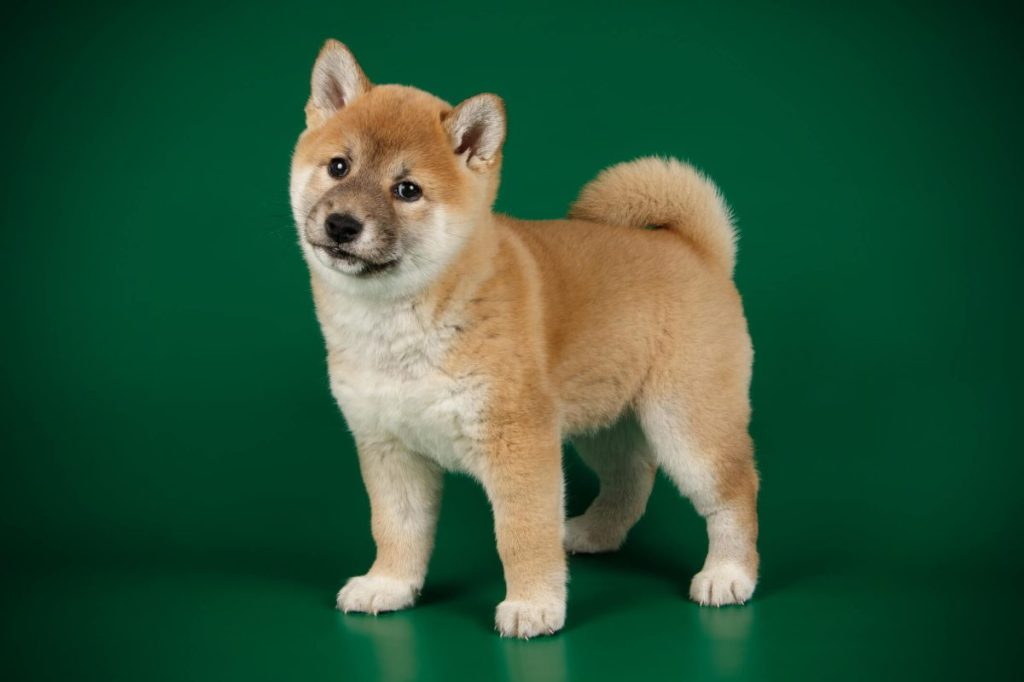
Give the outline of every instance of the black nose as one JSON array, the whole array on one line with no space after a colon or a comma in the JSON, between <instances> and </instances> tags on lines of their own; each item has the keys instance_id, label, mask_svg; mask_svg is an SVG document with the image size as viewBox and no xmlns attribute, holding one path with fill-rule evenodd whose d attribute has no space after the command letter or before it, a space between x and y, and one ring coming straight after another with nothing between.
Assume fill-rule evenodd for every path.
<instances>
[{"instance_id":1,"label":"black nose","mask_svg":"<svg viewBox=\"0 0 1024 682\"><path fill-rule=\"evenodd\" d=\"M359 220L348 214L343 214L333 213L328 215L325 221L325 229L329 237L334 241L338 243L346 243L354 241L359 235L363 229L363 225Z\"/></svg>"}]
</instances>

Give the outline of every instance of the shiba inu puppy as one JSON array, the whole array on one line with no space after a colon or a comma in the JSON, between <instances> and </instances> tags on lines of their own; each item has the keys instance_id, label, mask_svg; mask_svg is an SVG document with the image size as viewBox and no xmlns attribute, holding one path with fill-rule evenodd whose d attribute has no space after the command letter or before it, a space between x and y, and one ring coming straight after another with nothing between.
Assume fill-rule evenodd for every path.
<instances>
[{"instance_id":1,"label":"shiba inu puppy","mask_svg":"<svg viewBox=\"0 0 1024 682\"><path fill-rule=\"evenodd\" d=\"M566 220L527 222L492 213L507 126L502 99L483 93L453 107L427 92L399 85L372 85L346 47L328 40L315 63L305 125L293 155L290 188L291 203L326 344L331 389L357 442L361 472L370 498L376 559L366 574L349 580L337 595L339 609L375 613L411 607L422 586L433 545L444 471L466 472L482 484L492 505L508 595L496 610L496 626L502 635L527 638L562 629L566 616L567 553L616 551L644 510L659 466L706 519L710 547L704 567L691 581L690 596L703 605L741 604L752 596L758 571L756 498L758 481L748 429L752 349L739 296L732 280L736 246L730 213L713 183L679 161L648 158L610 167L584 188ZM565 521L561 445L567 437L600 478L600 493L584 514Z\"/></svg>"}]
</instances>

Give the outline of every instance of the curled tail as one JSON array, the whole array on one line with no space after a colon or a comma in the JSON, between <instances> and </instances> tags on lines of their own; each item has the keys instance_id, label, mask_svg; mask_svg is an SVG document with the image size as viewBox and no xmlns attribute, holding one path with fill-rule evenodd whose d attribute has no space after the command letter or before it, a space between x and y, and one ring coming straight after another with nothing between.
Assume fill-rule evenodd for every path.
<instances>
[{"instance_id":1,"label":"curled tail","mask_svg":"<svg viewBox=\"0 0 1024 682\"><path fill-rule=\"evenodd\" d=\"M736 233L732 224L731 213L715 184L691 166L672 158L647 157L609 167L584 187L569 213L570 218L606 223L621 224L639 228L652 226L673 231L689 242L699 253L731 274L735 265L736 249Z\"/></svg>"}]
</instances>

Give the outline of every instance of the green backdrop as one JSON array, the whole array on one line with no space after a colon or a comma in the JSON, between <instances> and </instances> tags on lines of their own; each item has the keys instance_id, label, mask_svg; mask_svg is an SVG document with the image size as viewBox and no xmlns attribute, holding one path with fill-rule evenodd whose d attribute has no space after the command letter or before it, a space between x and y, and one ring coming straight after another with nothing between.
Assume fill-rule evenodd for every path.
<instances>
[{"instance_id":1,"label":"green backdrop","mask_svg":"<svg viewBox=\"0 0 1024 682\"><path fill-rule=\"evenodd\" d=\"M881 679L1008 676L1021 665L1021 408L1022 102L1024 66L1020 10L987 3L677 3L648 1L526 4L293 2L231 7L189 2L136 5L27 3L5 10L2 68L4 149L0 288L2 642L5 679L203 680L473 679ZM660 480L647 513L619 555L573 558L567 629L554 638L528 643L501 641L490 629L502 586L486 499L467 479L449 479L436 553L420 607L376 619L333 612L334 593L347 576L363 572L372 558L367 506L350 438L328 392L323 349L287 204L287 171L317 49L331 35L348 43L374 81L416 84L453 102L485 90L504 96L511 119L499 209L529 218L562 216L580 186L605 165L647 153L689 158L717 179L735 210L742 236L738 274L756 347L753 428L762 475L762 582L748 607L704 611L684 599L689 579L704 558L703 524L671 487ZM595 482L569 455L570 510L585 507Z\"/></svg>"}]
</instances>

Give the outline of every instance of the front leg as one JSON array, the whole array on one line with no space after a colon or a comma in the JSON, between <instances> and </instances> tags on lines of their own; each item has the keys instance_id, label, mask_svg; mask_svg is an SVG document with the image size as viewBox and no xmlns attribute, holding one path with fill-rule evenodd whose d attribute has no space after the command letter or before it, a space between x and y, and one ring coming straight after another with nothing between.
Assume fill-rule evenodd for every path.
<instances>
[{"instance_id":1,"label":"front leg","mask_svg":"<svg viewBox=\"0 0 1024 682\"><path fill-rule=\"evenodd\" d=\"M510 425L501 429L489 440L487 462L482 480L494 510L498 551L503 564L507 592L505 600L496 608L496 627L502 635L524 638L552 634L563 627L566 613L566 559L563 546L564 508L560 442L556 428L529 426L511 419L502 421Z\"/></svg>"},{"instance_id":2,"label":"front leg","mask_svg":"<svg viewBox=\"0 0 1024 682\"><path fill-rule=\"evenodd\" d=\"M337 595L337 607L344 612L356 611L370 613L398 610L412 606L422 586L433 545L441 495L442 473L434 463L390 440L357 437L361 473L370 499L372 532L376 547L376 560L366 575L351 578Z\"/></svg>"}]
</instances>

